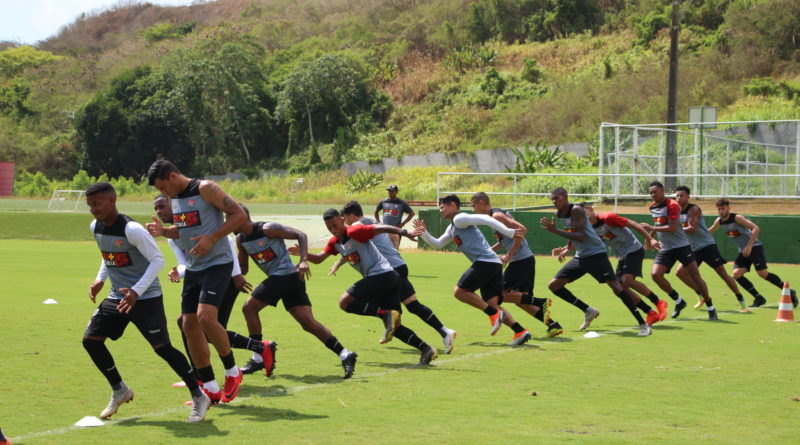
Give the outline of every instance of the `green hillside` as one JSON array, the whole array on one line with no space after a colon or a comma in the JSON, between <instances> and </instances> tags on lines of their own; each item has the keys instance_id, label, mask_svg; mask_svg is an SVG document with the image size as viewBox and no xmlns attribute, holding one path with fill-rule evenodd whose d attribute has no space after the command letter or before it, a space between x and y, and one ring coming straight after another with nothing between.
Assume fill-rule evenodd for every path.
<instances>
[{"instance_id":1,"label":"green hillside","mask_svg":"<svg viewBox=\"0 0 800 445\"><path fill-rule=\"evenodd\" d=\"M34 48L2 43L0 54L0 161L16 161L21 170L40 171L52 178L71 178L80 168L92 175L139 177L155 157L168 157L194 175L286 167L295 172L325 169L346 161L435 152L470 151L528 144L592 141L600 122L664 122L666 113L670 2L662 0L392 0L221 0L174 9L127 1L100 13L85 15ZM697 0L684 3L680 45L679 120L685 120L687 106L712 105L720 107L719 120L800 118L800 3L795 0Z\"/></svg>"}]
</instances>

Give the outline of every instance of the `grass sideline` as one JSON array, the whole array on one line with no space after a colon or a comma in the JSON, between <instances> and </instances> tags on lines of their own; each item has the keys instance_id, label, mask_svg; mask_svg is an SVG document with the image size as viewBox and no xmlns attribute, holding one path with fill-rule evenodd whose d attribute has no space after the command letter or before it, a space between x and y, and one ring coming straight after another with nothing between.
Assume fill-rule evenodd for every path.
<instances>
[{"instance_id":1,"label":"grass sideline","mask_svg":"<svg viewBox=\"0 0 800 445\"><path fill-rule=\"evenodd\" d=\"M230 444L265 439L272 443L477 443L481 442L524 443L564 440L575 442L626 443L659 442L794 443L800 404L792 399L800 394L795 351L800 347L799 324L773 322L778 291L762 280L753 280L774 305L748 314L735 313L736 303L721 281L704 269L722 321L714 324L703 320L706 314L686 309L684 317L657 325L651 338L636 338L631 317L608 289L587 277L569 287L603 313L591 327L604 336L587 340L576 330L583 314L556 300L553 315L567 328L563 337L552 340L542 338L544 327L512 306L510 310L534 335L534 341L521 348L508 347L512 332L504 327L495 338L488 335L487 317L451 297L452 287L468 262L459 254L405 253L420 300L432 308L447 326L460 331L453 356L442 355L431 368L417 369L418 352L397 341L379 346L380 321L346 314L337 308L337 298L357 277L349 268L330 278L325 276L329 263L314 267L309 289L317 318L329 327L345 346L360 353L355 379L343 382L338 358L296 324L282 307L266 309L262 316L266 338L278 340L278 366L274 377L246 376L238 399L229 405L212 408L205 423L194 425L185 424L187 391L168 386L177 378L147 345L133 326L120 341L109 344L123 376L136 393L135 402L123 406L110 424L102 428L82 429L69 427L84 415L97 415L107 402L109 388L80 345L80 338L94 307L85 295L98 263L96 247L93 242L2 240L0 262L0 321L3 358L0 362L0 426L16 445L55 443L109 444L129 442L132 436L141 443L191 443L199 439L220 439ZM546 295L545 284L559 266L553 258L538 258L536 294ZM404 322L427 341L441 349L439 336L412 314L404 313ZM161 276L169 321L178 316L178 287ZM790 281L800 278L797 266L771 265L771 270ZM243 333L243 318L235 310L229 327ZM248 279L255 284L264 277L254 267ZM243 364L249 354L236 350L237 363ZM170 322L173 342L179 344L174 323ZM175 260L162 244L168 266ZM56 298L58 305L41 305L46 298ZM677 288L693 302L693 298L684 287Z\"/></svg>"}]
</instances>

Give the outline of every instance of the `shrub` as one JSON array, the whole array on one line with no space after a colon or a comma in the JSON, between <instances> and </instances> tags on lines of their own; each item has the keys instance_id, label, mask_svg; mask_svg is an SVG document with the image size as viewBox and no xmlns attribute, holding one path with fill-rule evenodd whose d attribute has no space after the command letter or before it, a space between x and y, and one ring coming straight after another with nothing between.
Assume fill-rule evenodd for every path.
<instances>
[{"instance_id":1,"label":"shrub","mask_svg":"<svg viewBox=\"0 0 800 445\"><path fill-rule=\"evenodd\" d=\"M383 175L378 174L367 170L360 170L348 178L345 183L345 190L350 193L365 191L375 187L383 181Z\"/></svg>"}]
</instances>

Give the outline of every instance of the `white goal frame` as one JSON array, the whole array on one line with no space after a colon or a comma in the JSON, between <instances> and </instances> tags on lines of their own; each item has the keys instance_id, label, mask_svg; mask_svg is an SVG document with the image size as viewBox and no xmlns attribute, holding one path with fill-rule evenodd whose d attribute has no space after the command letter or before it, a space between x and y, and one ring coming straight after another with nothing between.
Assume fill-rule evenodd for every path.
<instances>
[{"instance_id":1,"label":"white goal frame","mask_svg":"<svg viewBox=\"0 0 800 445\"><path fill-rule=\"evenodd\" d=\"M57 212L74 212L78 210L78 207L85 195L85 190L64 190L60 189L54 191L48 204L48 211ZM55 208L54 203L61 201L66 201L68 195L72 195L75 194L75 202L72 208L67 207L63 208ZM60 196L64 196L63 197L59 199Z\"/></svg>"}]
</instances>

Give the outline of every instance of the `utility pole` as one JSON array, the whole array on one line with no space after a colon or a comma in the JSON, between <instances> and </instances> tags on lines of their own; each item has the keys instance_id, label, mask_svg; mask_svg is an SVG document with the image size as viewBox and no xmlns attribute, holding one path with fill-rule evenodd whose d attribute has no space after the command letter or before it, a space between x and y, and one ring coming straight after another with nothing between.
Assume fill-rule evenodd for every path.
<instances>
[{"instance_id":1,"label":"utility pole","mask_svg":"<svg viewBox=\"0 0 800 445\"><path fill-rule=\"evenodd\" d=\"M669 75L668 98L667 123L672 124L677 122L676 113L678 70L678 40L680 28L680 0L672 0L672 22L670 30L670 58ZM677 135L675 126L669 125L667 129L665 160L665 175L673 175L677 173ZM665 176L665 189L669 191L673 191L677 185L677 177L673 176Z\"/></svg>"}]
</instances>

